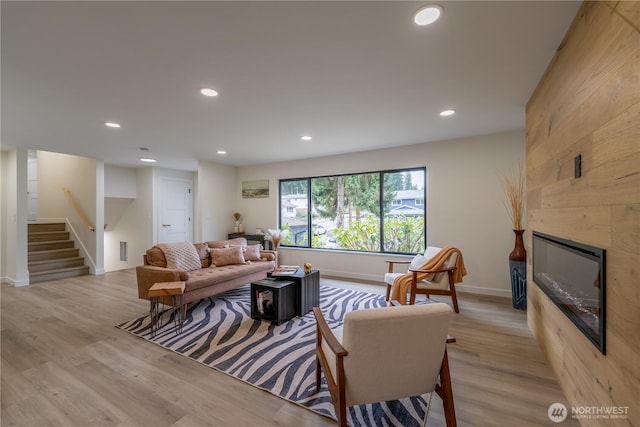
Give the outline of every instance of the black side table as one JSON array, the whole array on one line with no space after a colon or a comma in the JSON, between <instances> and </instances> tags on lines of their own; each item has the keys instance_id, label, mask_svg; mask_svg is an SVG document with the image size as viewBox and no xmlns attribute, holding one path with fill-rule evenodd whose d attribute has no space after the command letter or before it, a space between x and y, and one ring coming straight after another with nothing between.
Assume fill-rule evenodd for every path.
<instances>
[{"instance_id":1,"label":"black side table","mask_svg":"<svg viewBox=\"0 0 640 427\"><path fill-rule=\"evenodd\" d=\"M271 279L262 279L251 283L251 318L258 320L268 320L278 325L293 318L296 314L296 299L297 293L294 281L278 281Z\"/></svg>"},{"instance_id":2,"label":"black side table","mask_svg":"<svg viewBox=\"0 0 640 427\"><path fill-rule=\"evenodd\" d=\"M267 276L278 281L294 281L296 285L295 287L297 291L296 300L296 316L302 316L311 311L313 307L320 305L320 275L319 270L313 270L309 273L305 274L302 268L299 268L295 274L291 275L276 276L271 273L267 273Z\"/></svg>"}]
</instances>

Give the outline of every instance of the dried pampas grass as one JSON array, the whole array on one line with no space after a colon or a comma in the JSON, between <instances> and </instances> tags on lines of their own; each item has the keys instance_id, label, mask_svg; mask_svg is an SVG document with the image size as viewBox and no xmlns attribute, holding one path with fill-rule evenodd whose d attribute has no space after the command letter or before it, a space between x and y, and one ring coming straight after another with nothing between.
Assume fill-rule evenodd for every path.
<instances>
[{"instance_id":1,"label":"dried pampas grass","mask_svg":"<svg viewBox=\"0 0 640 427\"><path fill-rule=\"evenodd\" d=\"M522 222L524 213L525 191L525 178L526 176L523 164L520 160L515 167L510 170L508 175L500 174L500 179L502 183L506 199L505 204L512 220L514 230L522 230Z\"/></svg>"},{"instance_id":2,"label":"dried pampas grass","mask_svg":"<svg viewBox=\"0 0 640 427\"><path fill-rule=\"evenodd\" d=\"M278 229L268 229L267 238L267 239L271 241L276 249L278 248L281 242L281 241L285 239L289 233L289 230L285 229L284 230Z\"/></svg>"}]
</instances>

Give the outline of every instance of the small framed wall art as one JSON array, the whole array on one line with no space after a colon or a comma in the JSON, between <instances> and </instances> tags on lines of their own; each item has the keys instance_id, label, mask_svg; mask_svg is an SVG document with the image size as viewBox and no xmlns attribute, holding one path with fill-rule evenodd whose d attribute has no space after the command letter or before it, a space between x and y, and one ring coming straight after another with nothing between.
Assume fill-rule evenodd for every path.
<instances>
[{"instance_id":1,"label":"small framed wall art","mask_svg":"<svg viewBox=\"0 0 640 427\"><path fill-rule=\"evenodd\" d=\"M269 197L269 180L265 179L266 180L260 180L242 181L242 198L265 198Z\"/></svg>"}]
</instances>

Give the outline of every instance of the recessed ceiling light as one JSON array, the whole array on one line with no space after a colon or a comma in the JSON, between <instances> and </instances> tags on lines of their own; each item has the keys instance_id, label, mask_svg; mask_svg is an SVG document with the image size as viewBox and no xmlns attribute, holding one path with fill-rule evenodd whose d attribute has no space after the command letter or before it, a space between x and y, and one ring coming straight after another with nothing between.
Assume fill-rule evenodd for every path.
<instances>
[{"instance_id":1,"label":"recessed ceiling light","mask_svg":"<svg viewBox=\"0 0 640 427\"><path fill-rule=\"evenodd\" d=\"M439 114L444 117L454 115L456 111L453 109L448 109L440 112Z\"/></svg>"},{"instance_id":2,"label":"recessed ceiling light","mask_svg":"<svg viewBox=\"0 0 640 427\"><path fill-rule=\"evenodd\" d=\"M429 25L433 23L438 20L441 15L443 10L441 6L437 5L430 5L419 10L414 16L414 22L416 25L423 26Z\"/></svg>"},{"instance_id":3,"label":"recessed ceiling light","mask_svg":"<svg viewBox=\"0 0 640 427\"><path fill-rule=\"evenodd\" d=\"M312 140L312 137L308 135L305 135L301 137L301 140L305 141L309 141Z\"/></svg>"},{"instance_id":4,"label":"recessed ceiling light","mask_svg":"<svg viewBox=\"0 0 640 427\"><path fill-rule=\"evenodd\" d=\"M149 163L153 163L157 162L157 160L152 158L146 157L142 157L138 159L140 160L140 161Z\"/></svg>"},{"instance_id":5,"label":"recessed ceiling light","mask_svg":"<svg viewBox=\"0 0 640 427\"><path fill-rule=\"evenodd\" d=\"M217 154L224 155L228 153L224 150L219 150L218 149Z\"/></svg>"},{"instance_id":6,"label":"recessed ceiling light","mask_svg":"<svg viewBox=\"0 0 640 427\"><path fill-rule=\"evenodd\" d=\"M116 128L120 128L121 126L120 124L113 122L107 122L104 124L108 127Z\"/></svg>"},{"instance_id":7,"label":"recessed ceiling light","mask_svg":"<svg viewBox=\"0 0 640 427\"><path fill-rule=\"evenodd\" d=\"M210 97L214 97L218 96L218 92L216 90L208 88L202 88L200 92L204 95Z\"/></svg>"}]
</instances>

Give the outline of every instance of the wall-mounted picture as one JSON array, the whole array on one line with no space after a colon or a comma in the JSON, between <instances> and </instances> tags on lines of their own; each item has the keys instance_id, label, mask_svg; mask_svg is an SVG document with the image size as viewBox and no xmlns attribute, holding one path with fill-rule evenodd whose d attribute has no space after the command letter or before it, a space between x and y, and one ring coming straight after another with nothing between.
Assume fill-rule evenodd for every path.
<instances>
[{"instance_id":1,"label":"wall-mounted picture","mask_svg":"<svg viewBox=\"0 0 640 427\"><path fill-rule=\"evenodd\" d=\"M242 181L242 198L265 198L269 197L269 180L255 180L251 181Z\"/></svg>"}]
</instances>

